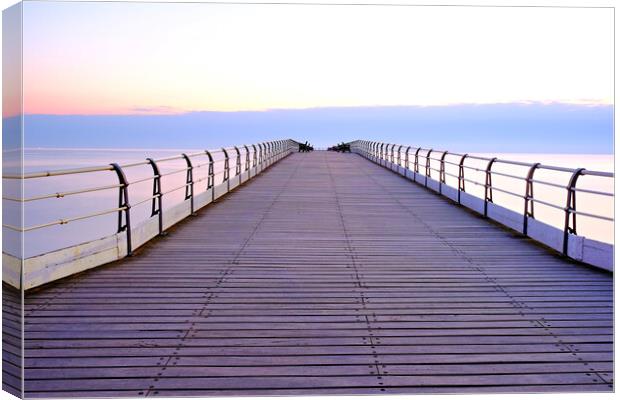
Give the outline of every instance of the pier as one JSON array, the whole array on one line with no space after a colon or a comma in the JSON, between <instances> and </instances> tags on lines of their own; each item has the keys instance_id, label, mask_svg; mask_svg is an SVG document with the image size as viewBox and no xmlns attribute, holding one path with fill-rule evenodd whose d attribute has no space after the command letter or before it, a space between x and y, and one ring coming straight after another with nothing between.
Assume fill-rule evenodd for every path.
<instances>
[{"instance_id":1,"label":"pier","mask_svg":"<svg viewBox=\"0 0 620 400\"><path fill-rule=\"evenodd\" d=\"M25 294L24 345L25 395L31 397L171 396L440 393L613 391L613 276L609 271L583 264L444 196L396 171L398 164L373 163L358 154L321 151L300 154L285 147L269 167L243 181L243 162L236 187L203 208L197 196L195 215L181 220L135 249L130 256L28 289ZM5 349L5 388L16 382L18 356ZM5 312L18 308L19 293L5 283ZM11 329L4 339L11 344L10 332L18 332L17 317L4 322Z\"/></svg>"}]
</instances>

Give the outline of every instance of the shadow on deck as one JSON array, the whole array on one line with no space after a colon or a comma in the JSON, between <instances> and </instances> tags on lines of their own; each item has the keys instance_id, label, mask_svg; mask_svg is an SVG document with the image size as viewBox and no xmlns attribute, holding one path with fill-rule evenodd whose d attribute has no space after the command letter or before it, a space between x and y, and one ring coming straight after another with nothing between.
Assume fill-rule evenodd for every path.
<instances>
[{"instance_id":1,"label":"shadow on deck","mask_svg":"<svg viewBox=\"0 0 620 400\"><path fill-rule=\"evenodd\" d=\"M356 155L318 152L292 155L179 226L166 237L150 242L134 256L63 280L25 294L25 388L28 397L48 397L311 394L351 394L591 391L612 391L612 275L561 258L531 240L500 227Z\"/></svg>"}]
</instances>

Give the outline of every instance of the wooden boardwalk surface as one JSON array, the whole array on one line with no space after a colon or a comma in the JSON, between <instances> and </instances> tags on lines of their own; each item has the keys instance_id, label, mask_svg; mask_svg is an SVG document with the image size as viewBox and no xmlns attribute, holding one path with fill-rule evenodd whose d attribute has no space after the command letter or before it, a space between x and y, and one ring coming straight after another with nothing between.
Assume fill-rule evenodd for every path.
<instances>
[{"instance_id":1,"label":"wooden boardwalk surface","mask_svg":"<svg viewBox=\"0 0 620 400\"><path fill-rule=\"evenodd\" d=\"M131 258L101 267L25 294L25 387L28 396L128 396L430 393L593 391L612 391L612 275L568 261L517 234L504 229L356 155L318 152L292 155L252 181L180 224L166 237L152 241Z\"/></svg>"}]
</instances>

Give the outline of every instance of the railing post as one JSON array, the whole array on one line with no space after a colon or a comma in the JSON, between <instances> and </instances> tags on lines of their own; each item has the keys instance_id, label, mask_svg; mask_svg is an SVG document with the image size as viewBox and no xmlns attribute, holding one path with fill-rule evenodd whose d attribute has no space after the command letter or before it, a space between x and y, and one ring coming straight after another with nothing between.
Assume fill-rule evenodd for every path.
<instances>
[{"instance_id":1,"label":"railing post","mask_svg":"<svg viewBox=\"0 0 620 400\"><path fill-rule=\"evenodd\" d=\"M223 182L227 182L227 191L230 191L230 186L229 177L230 173L229 164L229 156L225 148L222 148L225 157L224 164L223 178Z\"/></svg>"},{"instance_id":2,"label":"railing post","mask_svg":"<svg viewBox=\"0 0 620 400\"><path fill-rule=\"evenodd\" d=\"M250 154L249 149L247 145L244 145L245 151L246 151L245 164L245 171L249 171L250 167ZM249 177L249 172L248 174L248 179Z\"/></svg>"},{"instance_id":3,"label":"railing post","mask_svg":"<svg viewBox=\"0 0 620 400\"><path fill-rule=\"evenodd\" d=\"M400 145L397 151L397 162L398 166L402 166L401 159L401 151L403 146L401 145Z\"/></svg>"},{"instance_id":4,"label":"railing post","mask_svg":"<svg viewBox=\"0 0 620 400\"><path fill-rule=\"evenodd\" d=\"M272 157L272 146L271 142L266 142L267 150L267 165L268 167L271 163Z\"/></svg>"},{"instance_id":5,"label":"railing post","mask_svg":"<svg viewBox=\"0 0 620 400\"><path fill-rule=\"evenodd\" d=\"M215 199L215 187L214 168L214 162L213 158L211 154L208 150L205 150L205 154L208 156L209 162L208 173L207 182L207 186L206 190L212 189L212 201L216 200Z\"/></svg>"},{"instance_id":6,"label":"railing post","mask_svg":"<svg viewBox=\"0 0 620 400\"><path fill-rule=\"evenodd\" d=\"M419 157L418 159L419 152L421 149L422 148L418 148L415 153L414 160L414 171L417 175L419 172Z\"/></svg>"},{"instance_id":7,"label":"railing post","mask_svg":"<svg viewBox=\"0 0 620 400\"><path fill-rule=\"evenodd\" d=\"M440 165L439 182L440 180L439 189L439 193L442 194L442 187L446 182L445 162L445 158L448 153L448 151L444 151L441 156L440 159Z\"/></svg>"},{"instance_id":8,"label":"railing post","mask_svg":"<svg viewBox=\"0 0 620 400\"><path fill-rule=\"evenodd\" d=\"M262 170L263 156L263 150L264 144L262 143L258 143L259 153L258 165L261 166L261 170Z\"/></svg>"},{"instance_id":9,"label":"railing post","mask_svg":"<svg viewBox=\"0 0 620 400\"><path fill-rule=\"evenodd\" d=\"M458 181L457 200L460 205L461 203L461 192L465 192L464 168L464 162L468 154L464 154L461 158L459 164Z\"/></svg>"},{"instance_id":10,"label":"railing post","mask_svg":"<svg viewBox=\"0 0 620 400\"><path fill-rule=\"evenodd\" d=\"M384 145L386 144L382 143L381 142L380 153L380 160L383 161L384 159ZM383 165L381 162L380 165Z\"/></svg>"},{"instance_id":11,"label":"railing post","mask_svg":"<svg viewBox=\"0 0 620 400\"><path fill-rule=\"evenodd\" d=\"M390 153L390 163L393 164L394 164L394 152L395 144L392 144L391 150ZM389 147L389 144L388 145Z\"/></svg>"},{"instance_id":12,"label":"railing post","mask_svg":"<svg viewBox=\"0 0 620 400\"><path fill-rule=\"evenodd\" d=\"M252 163L252 167L255 168L257 167L257 149L255 144L252 144L253 152Z\"/></svg>"},{"instance_id":13,"label":"railing post","mask_svg":"<svg viewBox=\"0 0 620 400\"><path fill-rule=\"evenodd\" d=\"M129 203L128 192L128 187L129 185L125 175L121 167L115 163L110 164L116 173L120 184L119 190L118 213L118 227L117 232L127 231L126 232L127 256L132 256L131 224L130 221L130 209L131 207ZM123 212L125 216L125 222L123 225Z\"/></svg>"},{"instance_id":14,"label":"railing post","mask_svg":"<svg viewBox=\"0 0 620 400\"><path fill-rule=\"evenodd\" d=\"M532 201L534 196L533 189L533 178L535 170L540 167L540 163L534 163L530 168L527 174L526 179L526 187L524 199L523 227L522 231L524 235L527 235L528 227L528 217L534 218L534 202Z\"/></svg>"},{"instance_id":15,"label":"railing post","mask_svg":"<svg viewBox=\"0 0 620 400\"><path fill-rule=\"evenodd\" d=\"M430 156L433 150L434 149L430 149L427 154L426 156L425 173L425 187L427 187L428 178L430 177L431 171L430 160Z\"/></svg>"},{"instance_id":16,"label":"railing post","mask_svg":"<svg viewBox=\"0 0 620 400\"><path fill-rule=\"evenodd\" d=\"M241 172L241 156L240 151L237 146L234 146L234 148L236 152L236 159L235 172L235 176L239 176Z\"/></svg>"},{"instance_id":17,"label":"railing post","mask_svg":"<svg viewBox=\"0 0 620 400\"><path fill-rule=\"evenodd\" d=\"M185 200L190 199L190 205L191 215L195 215L194 208L194 192L193 171L193 167L190 159L184 152L181 156L185 159L187 166L186 182L185 193Z\"/></svg>"},{"instance_id":18,"label":"railing post","mask_svg":"<svg viewBox=\"0 0 620 400\"><path fill-rule=\"evenodd\" d=\"M563 241L563 254L568 256L568 246L569 234L577 234L576 217L576 195L575 188L579 176L583 174L584 168L579 168L574 171L567 185L567 198L565 210L565 219ZM572 226L570 224L572 218Z\"/></svg>"},{"instance_id":19,"label":"railing post","mask_svg":"<svg viewBox=\"0 0 620 400\"><path fill-rule=\"evenodd\" d=\"M404 161L405 165L405 169L409 170L409 152L411 148L411 146L408 146L405 152L405 157Z\"/></svg>"},{"instance_id":20,"label":"railing post","mask_svg":"<svg viewBox=\"0 0 620 400\"><path fill-rule=\"evenodd\" d=\"M163 212L162 199L163 195L161 189L161 175L158 167L155 161L151 158L147 158L148 163L151 165L153 172L154 177L153 182L151 217L158 215L158 221L159 235L163 236L166 234L163 230Z\"/></svg>"},{"instance_id":21,"label":"railing post","mask_svg":"<svg viewBox=\"0 0 620 400\"><path fill-rule=\"evenodd\" d=\"M488 203L493 203L492 188L492 177L491 172L492 166L497 159L498 158L494 157L488 162L485 172L485 188L484 211L484 217L486 218L488 215Z\"/></svg>"}]
</instances>

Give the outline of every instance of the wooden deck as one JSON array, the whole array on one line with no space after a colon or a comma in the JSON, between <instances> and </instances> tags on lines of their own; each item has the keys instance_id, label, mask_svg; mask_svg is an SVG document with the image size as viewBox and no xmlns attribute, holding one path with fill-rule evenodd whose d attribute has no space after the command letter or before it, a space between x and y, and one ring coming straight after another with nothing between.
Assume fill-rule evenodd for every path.
<instances>
[{"instance_id":1,"label":"wooden deck","mask_svg":"<svg viewBox=\"0 0 620 400\"><path fill-rule=\"evenodd\" d=\"M152 241L131 258L104 266L25 294L25 389L29 397L80 396L127 396L436 393L587 391L612 391L612 275L565 260L520 235L504 229L355 154L315 153L290 155L268 171L181 224L166 237Z\"/></svg>"}]
</instances>

